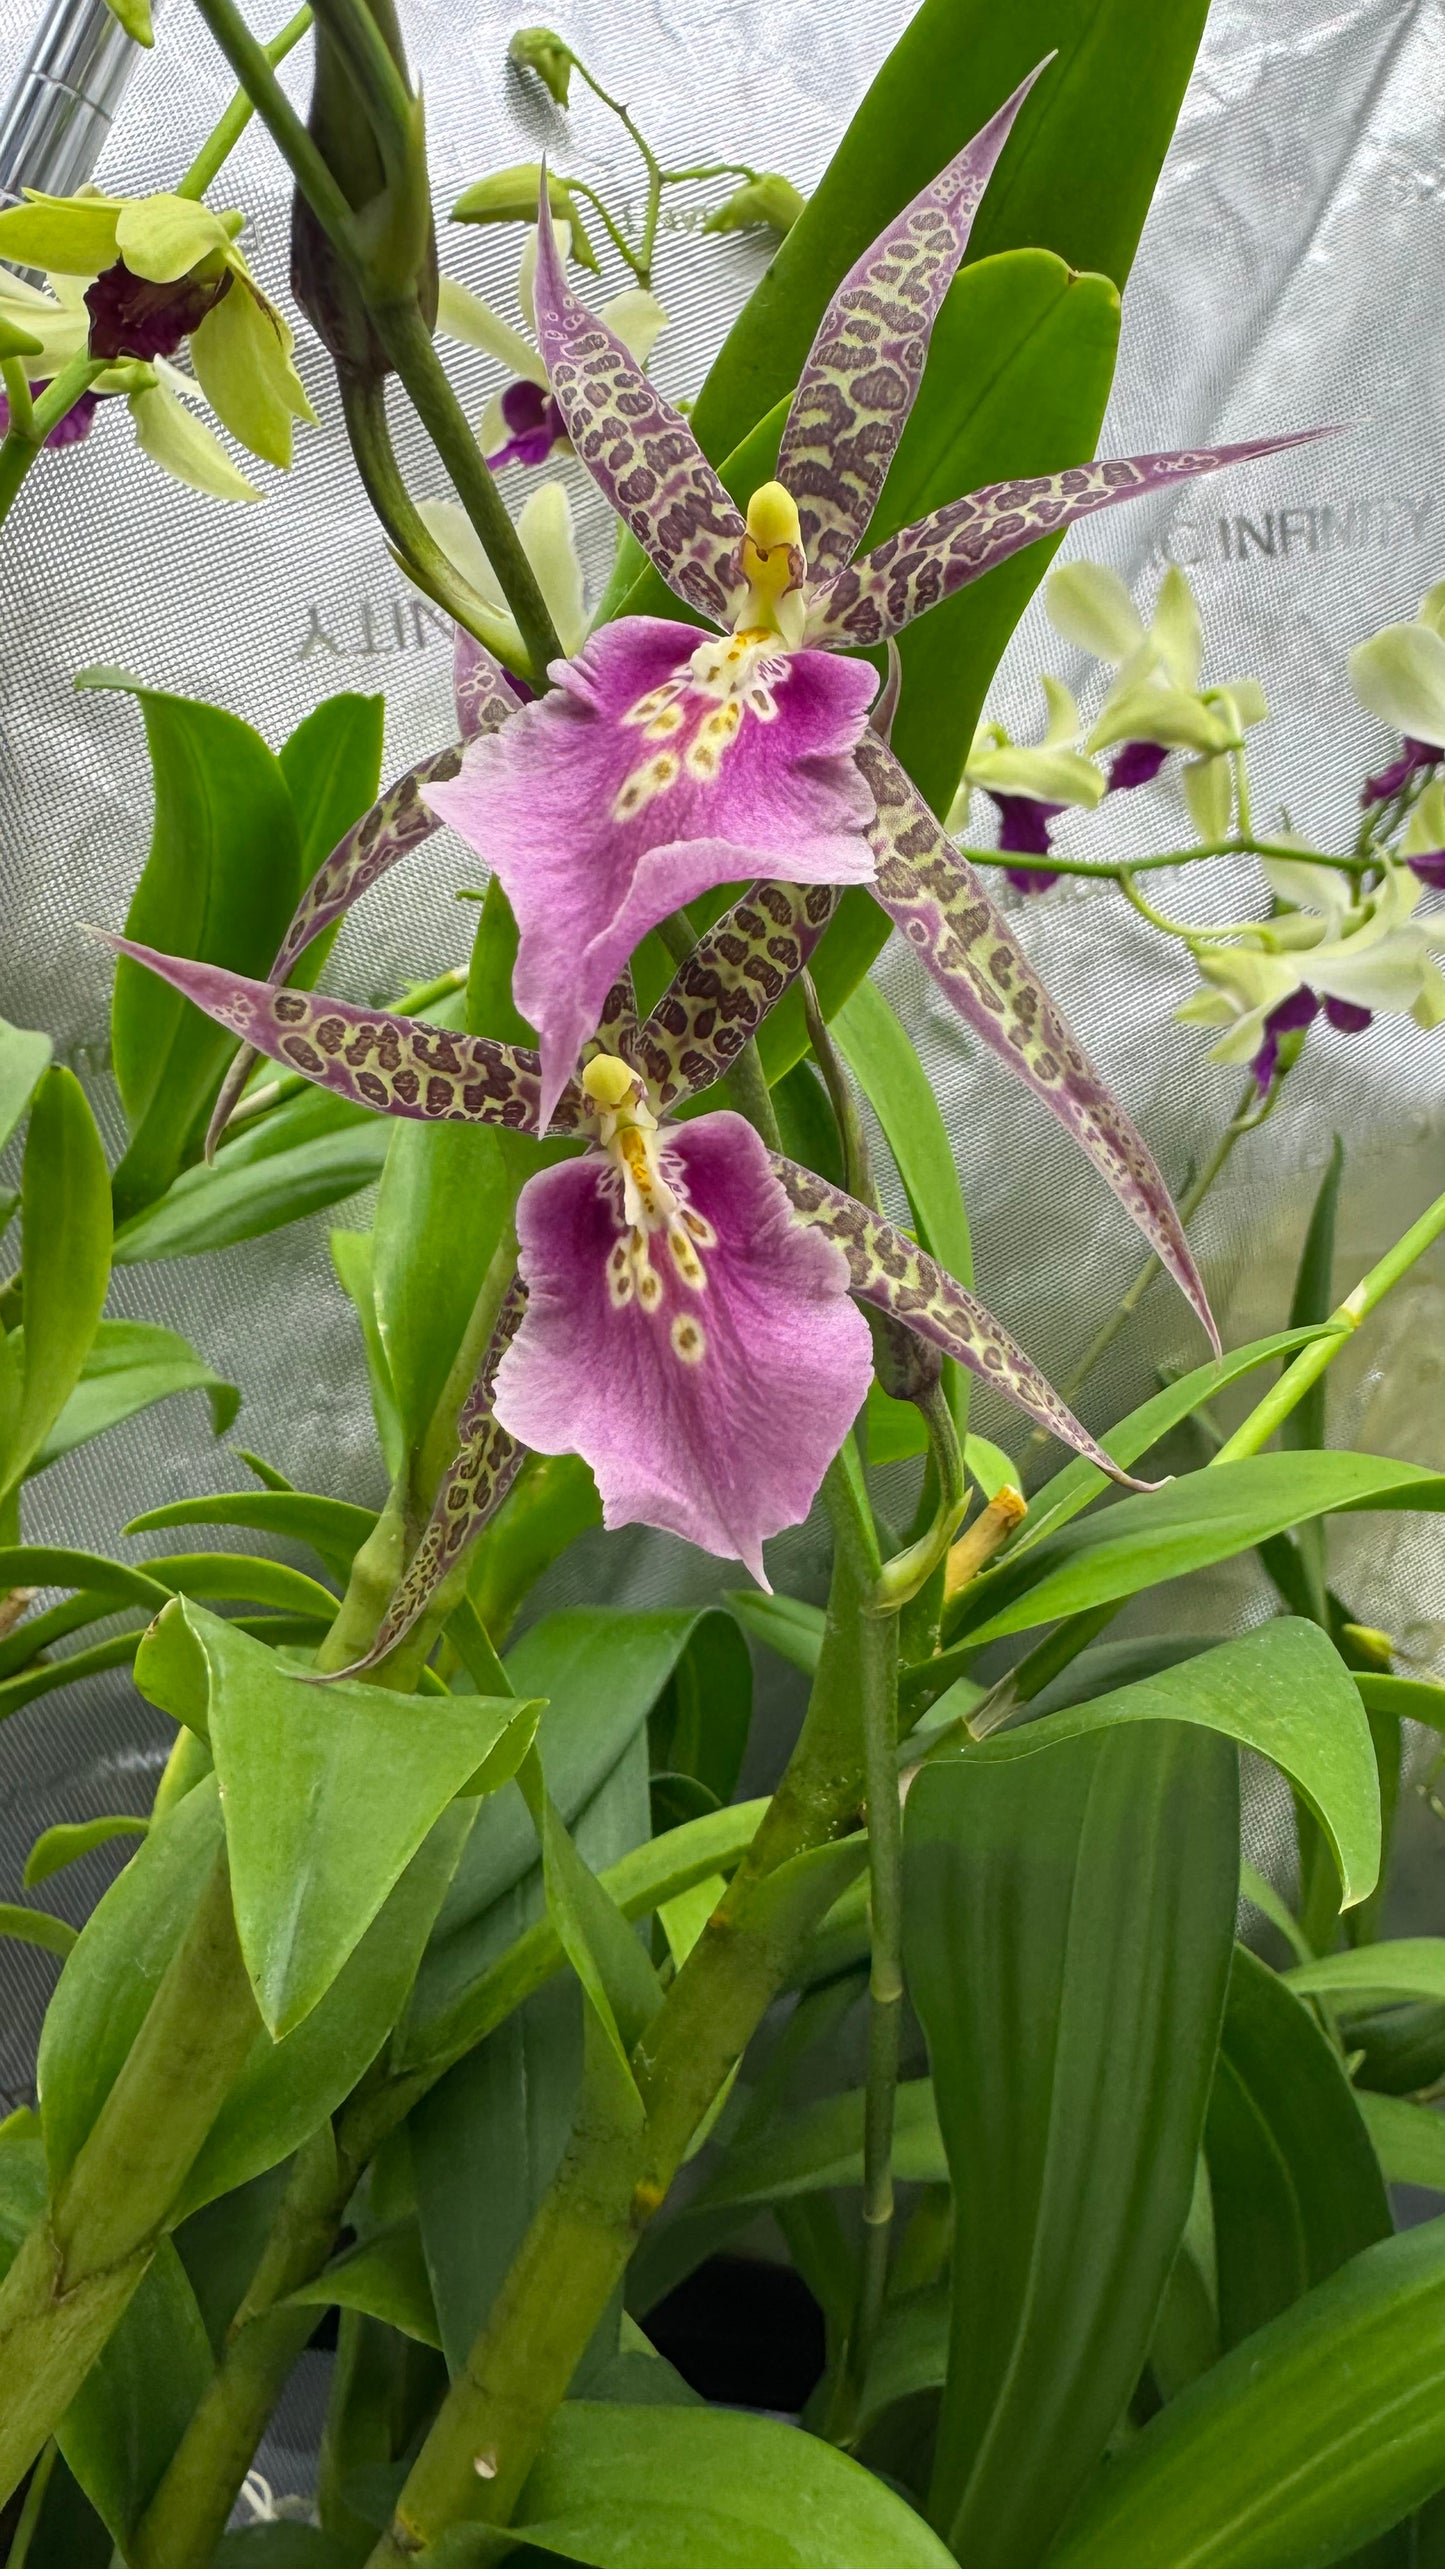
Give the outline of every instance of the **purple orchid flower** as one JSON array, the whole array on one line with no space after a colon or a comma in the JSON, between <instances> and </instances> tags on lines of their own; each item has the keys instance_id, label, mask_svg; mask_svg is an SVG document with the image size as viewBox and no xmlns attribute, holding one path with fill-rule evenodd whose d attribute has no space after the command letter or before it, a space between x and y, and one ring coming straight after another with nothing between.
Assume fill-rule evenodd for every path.
<instances>
[{"instance_id":1,"label":"purple orchid flower","mask_svg":"<svg viewBox=\"0 0 1445 2569\"><path fill-rule=\"evenodd\" d=\"M61 449L83 441L89 433L102 396L90 389L80 395L70 409L49 432L43 443L47 449ZM8 400L0 390L0 437L8 434L11 424L11 412ZM50 388L47 382L32 382L29 388L33 397L38 397Z\"/></svg>"},{"instance_id":2,"label":"purple orchid flower","mask_svg":"<svg viewBox=\"0 0 1445 2569\"><path fill-rule=\"evenodd\" d=\"M1022 794L989 793L1001 818L997 845L1000 852L1045 857L1051 850L1051 823L1067 808L1064 804L1044 802ZM1028 895L1047 892L1060 880L1057 873L1041 869L1005 868L1006 879L1019 894Z\"/></svg>"},{"instance_id":3,"label":"purple orchid flower","mask_svg":"<svg viewBox=\"0 0 1445 2569\"><path fill-rule=\"evenodd\" d=\"M521 378L506 385L497 406L507 433L506 441L485 457L490 468L495 472L512 463L533 467L545 464L555 450L568 444L566 423L554 397L543 387Z\"/></svg>"},{"instance_id":4,"label":"purple orchid flower","mask_svg":"<svg viewBox=\"0 0 1445 2569\"><path fill-rule=\"evenodd\" d=\"M1330 995L1322 998L1307 986L1302 986L1279 1003L1264 1020L1264 1040L1250 1067L1260 1093L1267 1091L1276 1076L1281 1041L1287 1034L1307 1029L1322 1011L1329 1025L1343 1034L1363 1033L1373 1022L1372 1011L1359 1003Z\"/></svg>"},{"instance_id":5,"label":"purple orchid flower","mask_svg":"<svg viewBox=\"0 0 1445 2569\"><path fill-rule=\"evenodd\" d=\"M544 1116L539 1057L520 1048L254 980L114 937L106 942L159 975L246 1043L325 1088L390 1115L555 1131L583 1142L582 1154L533 1175L518 1200L519 1291L509 1297L461 1423L461 1449L373 1656L412 1624L507 1488L521 1445L582 1454L597 1476L608 1526L645 1522L742 1561L763 1580L762 1543L805 1515L867 1392L871 1337L855 1300L870 1303L1013 1398L1032 1419L1121 1481L1122 1475L1002 1327L913 1241L844 1192L767 1149L749 1124L727 1111L668 1126L666 1109L709 1088L797 975L831 914L833 894L818 887L770 885L735 907L696 947L645 1024L638 1025L628 975L613 988L603 1018L607 1039Z\"/></svg>"},{"instance_id":6,"label":"purple orchid flower","mask_svg":"<svg viewBox=\"0 0 1445 2569\"><path fill-rule=\"evenodd\" d=\"M1403 790L1416 773L1435 767L1445 754L1438 745L1404 736L1399 756L1376 775L1366 779L1360 797L1361 809L1391 799Z\"/></svg>"},{"instance_id":7,"label":"purple orchid flower","mask_svg":"<svg viewBox=\"0 0 1445 2569\"><path fill-rule=\"evenodd\" d=\"M1432 889L1445 891L1445 847L1414 852L1406 858L1406 862L1418 878Z\"/></svg>"},{"instance_id":8,"label":"purple orchid flower","mask_svg":"<svg viewBox=\"0 0 1445 2569\"><path fill-rule=\"evenodd\" d=\"M519 922L517 1001L540 1032L544 1098L556 1097L621 965L647 929L707 889L775 870L794 880L842 885L871 881L867 802L853 765L875 683L870 668L832 655L880 643L1014 551L1094 510L1298 441L1289 437L1088 465L968 494L854 560L918 389L935 318L965 249L975 210L1035 74L858 260L826 310L782 434L776 475L739 511L680 414L666 403L616 336L571 293L547 220L540 221L534 305L551 388L574 449L675 592L724 636L701 642L673 622L637 616L599 630L574 662L553 667L558 690L467 753L460 775L427 798L499 874Z\"/></svg>"},{"instance_id":9,"label":"purple orchid flower","mask_svg":"<svg viewBox=\"0 0 1445 2569\"><path fill-rule=\"evenodd\" d=\"M1163 769L1170 753L1164 744L1146 740L1130 740L1121 744L1110 763L1106 790L1110 792L1135 790L1154 781Z\"/></svg>"},{"instance_id":10,"label":"purple orchid flower","mask_svg":"<svg viewBox=\"0 0 1445 2569\"><path fill-rule=\"evenodd\" d=\"M135 274L119 259L90 283L84 297L90 315L89 350L92 357L107 359L133 358L148 362L174 356L181 345L232 288L232 269L222 266L214 276L187 275L160 283Z\"/></svg>"}]
</instances>

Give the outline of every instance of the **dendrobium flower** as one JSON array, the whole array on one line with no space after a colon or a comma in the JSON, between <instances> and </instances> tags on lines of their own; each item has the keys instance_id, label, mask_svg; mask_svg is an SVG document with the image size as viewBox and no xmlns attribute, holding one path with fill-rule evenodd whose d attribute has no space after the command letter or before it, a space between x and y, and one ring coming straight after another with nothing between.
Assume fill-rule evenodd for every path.
<instances>
[{"instance_id":1,"label":"dendrobium flower","mask_svg":"<svg viewBox=\"0 0 1445 2569\"><path fill-rule=\"evenodd\" d=\"M1426 887L1445 891L1445 784L1437 778L1427 787L1412 811L1400 848L1401 857Z\"/></svg>"},{"instance_id":2,"label":"dendrobium flower","mask_svg":"<svg viewBox=\"0 0 1445 2569\"><path fill-rule=\"evenodd\" d=\"M1194 752L1184 771L1185 793L1196 828L1207 841L1226 834L1233 809L1229 753L1239 747L1243 730L1265 718L1263 690L1250 678L1222 687L1201 688L1202 627L1187 577L1176 565L1165 571L1151 622L1146 628L1122 579L1103 565L1079 561L1052 572L1045 588L1045 608L1059 633L1117 670L1086 745L1092 754L1114 747L1108 790L1132 790L1155 779L1172 751Z\"/></svg>"},{"instance_id":3,"label":"dendrobium flower","mask_svg":"<svg viewBox=\"0 0 1445 2569\"><path fill-rule=\"evenodd\" d=\"M583 1141L582 1154L530 1177L518 1203L519 1277L463 1418L463 1448L377 1650L389 1646L438 1585L508 1478L517 1446L581 1454L597 1476L608 1526L647 1523L744 1562L763 1581L762 1543L804 1516L865 1397L872 1367L870 1333L852 1298L868 1301L1017 1400L1034 1420L1122 1478L1024 1354L973 1298L908 1238L855 1199L765 1147L749 1123L726 1111L667 1126L665 1111L710 1087L805 961L832 908L826 892L770 886L729 913L695 948L645 1025L637 1024L628 977L609 994L602 1043L558 1097L550 1128ZM244 1041L323 1087L394 1116L544 1129L538 1057L518 1048L253 980L117 938L107 941L169 982Z\"/></svg>"},{"instance_id":4,"label":"dendrobium flower","mask_svg":"<svg viewBox=\"0 0 1445 2569\"><path fill-rule=\"evenodd\" d=\"M516 530L565 651L577 651L585 639L588 624L583 567L577 546L570 500L562 482L551 480L531 491L517 516ZM522 640L490 561L464 509L454 500L422 500L416 505L424 523L491 615L486 631L490 646L510 664L526 658Z\"/></svg>"},{"instance_id":5,"label":"dendrobium flower","mask_svg":"<svg viewBox=\"0 0 1445 2569\"><path fill-rule=\"evenodd\" d=\"M1050 851L1050 824L1068 807L1094 809L1107 790L1104 776L1079 749L1081 723L1071 691L1047 674L1041 678L1049 711L1043 743L1034 749L1014 744L999 721L980 723L946 826L951 834L963 835L972 788L982 789L994 804L1001 819L997 844L1000 852L1044 856ZM1058 881L1057 874L1041 869L1007 868L1007 880L1024 895L1046 891Z\"/></svg>"},{"instance_id":6,"label":"dendrobium flower","mask_svg":"<svg viewBox=\"0 0 1445 2569\"><path fill-rule=\"evenodd\" d=\"M42 352L26 364L38 383L48 383L79 355L109 361L92 394L125 393L142 450L178 479L219 498L255 499L261 496L190 407L207 400L224 425L253 453L284 469L291 463L293 421L315 419L291 361L292 333L278 310L259 289L234 239L242 220L173 194L127 200L84 191L71 199L31 194L25 203L0 212L0 256L46 272L45 290L0 271L0 316L39 338ZM195 381L169 362L185 343Z\"/></svg>"},{"instance_id":7,"label":"dendrobium flower","mask_svg":"<svg viewBox=\"0 0 1445 2569\"><path fill-rule=\"evenodd\" d=\"M1403 866L1390 865L1382 884L1361 898L1354 898L1348 877L1334 869L1296 859L1268 859L1264 869L1277 898L1293 906L1257 928L1249 945L1199 946L1194 957L1209 987L1176 1011L1180 1021L1227 1028L1209 1057L1225 1064L1249 1063L1262 1090L1275 1076L1283 1037L1308 1027L1320 1013L1339 1033L1363 1032L1377 1011L1409 1013L1425 1029L1445 1021L1445 982L1432 950L1445 942L1445 922L1414 917L1424 889Z\"/></svg>"},{"instance_id":8,"label":"dendrobium flower","mask_svg":"<svg viewBox=\"0 0 1445 2569\"><path fill-rule=\"evenodd\" d=\"M998 561L1087 512L1294 441L1289 438L1088 465L963 496L854 560L918 388L934 319L964 250L974 213L1031 80L858 260L827 309L782 431L776 474L738 508L679 413L664 401L611 329L571 294L548 222L540 225L534 298L549 383L577 453L677 595L722 633L701 643L670 621L633 616L596 633L573 663L553 666L556 689L497 734L478 740L434 806L497 870L519 922L517 1001L540 1031L545 1099L555 1099L622 963L648 929L704 891L766 871L837 886L872 880L868 801L855 767L875 681L869 667L833 655L880 643Z\"/></svg>"},{"instance_id":9,"label":"dendrobium flower","mask_svg":"<svg viewBox=\"0 0 1445 2569\"><path fill-rule=\"evenodd\" d=\"M529 336L524 336L481 298L452 279L440 280L437 326L448 337L487 353L509 369L512 380L489 401L476 431L483 453L494 472L512 463L534 468L571 449L566 422L549 386L546 365L537 345L534 291L538 234L533 228L524 248L516 286L517 302ZM657 297L642 288L629 288L602 306L599 316L641 367L645 365L668 319ZM552 227L564 265L571 246L571 224L554 216Z\"/></svg>"},{"instance_id":10,"label":"dendrobium flower","mask_svg":"<svg viewBox=\"0 0 1445 2569\"><path fill-rule=\"evenodd\" d=\"M1350 683L1361 704L1401 736L1401 752L1379 774L1367 779L1360 798L1364 807L1394 798L1416 774L1437 764L1445 752L1445 581L1426 591L1413 622L1388 625L1350 652L1348 664Z\"/></svg>"}]
</instances>

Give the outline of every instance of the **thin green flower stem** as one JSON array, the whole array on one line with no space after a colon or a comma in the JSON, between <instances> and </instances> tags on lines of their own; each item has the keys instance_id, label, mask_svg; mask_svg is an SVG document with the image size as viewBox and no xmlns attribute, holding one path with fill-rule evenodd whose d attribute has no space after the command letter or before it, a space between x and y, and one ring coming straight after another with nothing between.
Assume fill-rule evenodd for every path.
<instances>
[{"instance_id":1,"label":"thin green flower stem","mask_svg":"<svg viewBox=\"0 0 1445 2569\"><path fill-rule=\"evenodd\" d=\"M569 178L564 182L569 194L578 196L591 205L622 258L642 285L647 283L640 266L637 254L620 229L600 195L586 183L574 178Z\"/></svg>"},{"instance_id":2,"label":"thin green flower stem","mask_svg":"<svg viewBox=\"0 0 1445 2569\"><path fill-rule=\"evenodd\" d=\"M217 176L250 122L255 109L244 88L240 89L172 192L187 199L200 200ZM277 35L263 47L268 62L273 68L288 56L312 25L312 8L304 5Z\"/></svg>"},{"instance_id":3,"label":"thin green flower stem","mask_svg":"<svg viewBox=\"0 0 1445 2569\"><path fill-rule=\"evenodd\" d=\"M662 169L661 176L664 185L704 182L717 177L738 176L750 184L757 184L759 173L746 164L718 162L713 164L681 169Z\"/></svg>"},{"instance_id":4,"label":"thin green flower stem","mask_svg":"<svg viewBox=\"0 0 1445 2569\"><path fill-rule=\"evenodd\" d=\"M6 2569L24 2569L42 2513L58 2450L53 2440L46 2445L32 2471L18 2523L6 2557Z\"/></svg>"},{"instance_id":5,"label":"thin green flower stem","mask_svg":"<svg viewBox=\"0 0 1445 2569\"><path fill-rule=\"evenodd\" d=\"M150 2263L168 2214L259 2029L260 2021L238 1946L225 1855L221 1854L130 2050L70 2171L22 2244L0 2290L0 2376L8 2387L0 2429L0 2502L13 2491L53 2430L104 2345Z\"/></svg>"},{"instance_id":6,"label":"thin green flower stem","mask_svg":"<svg viewBox=\"0 0 1445 2569\"><path fill-rule=\"evenodd\" d=\"M1137 874L1235 855L1287 858L1357 875L1367 859L1358 854L1346 857L1320 851L1303 849L1251 834L1234 836L1186 848L1170 850L1130 860L1127 866L1069 859L1053 852L1038 857L993 849L960 848L973 865L1058 874L1116 884L1124 873Z\"/></svg>"},{"instance_id":7,"label":"thin green flower stem","mask_svg":"<svg viewBox=\"0 0 1445 2569\"><path fill-rule=\"evenodd\" d=\"M355 463L369 502L401 567L431 599L494 654L512 663L518 659L516 631L487 607L439 545L414 506L401 475L388 423L384 379L339 375L343 418Z\"/></svg>"},{"instance_id":8,"label":"thin green flower stem","mask_svg":"<svg viewBox=\"0 0 1445 2569\"><path fill-rule=\"evenodd\" d=\"M1235 1432L1219 1446L1204 1469L1257 1455L1352 1339L1354 1332L1445 1230L1445 1196L1439 1196L1329 1316L1320 1335L1296 1357ZM1083 1611L1065 1620L1017 1664L973 1713L940 1733L927 1752L964 1735L979 1737L1003 1725L1017 1708L1035 1698L1121 1611L1123 1599Z\"/></svg>"},{"instance_id":9,"label":"thin green flower stem","mask_svg":"<svg viewBox=\"0 0 1445 2569\"><path fill-rule=\"evenodd\" d=\"M1252 806L1247 764L1247 753L1242 743L1229 752L1233 773L1239 834L1247 839L1252 833Z\"/></svg>"},{"instance_id":10,"label":"thin green flower stem","mask_svg":"<svg viewBox=\"0 0 1445 2569\"><path fill-rule=\"evenodd\" d=\"M446 470L497 576L522 637L534 678L541 683L548 661L561 655L561 646L526 554L433 344L414 295L403 301L377 301L358 224L336 179L278 83L266 55L231 0L195 0L199 10L292 171L300 189L340 255L351 268L381 340Z\"/></svg>"},{"instance_id":11,"label":"thin green flower stem","mask_svg":"<svg viewBox=\"0 0 1445 2569\"><path fill-rule=\"evenodd\" d=\"M54 427L64 418L105 369L105 364L80 355L61 371L38 399L32 397L28 423L15 418L0 445L0 526L4 522L25 479Z\"/></svg>"},{"instance_id":12,"label":"thin green flower stem","mask_svg":"<svg viewBox=\"0 0 1445 2569\"><path fill-rule=\"evenodd\" d=\"M864 1705L874 1687L888 1682L885 1619L865 1613L881 1563L860 1469L850 1445L831 1467L825 1487L837 1534L829 1609L819 1670L798 1744L749 1851L632 2058L643 2114L641 2126L585 2100L557 2177L544 2198L476 2344L454 2381L371 2558L372 2569L424 2569L456 2522L507 2525L552 2416L629 2261L641 2229L661 2204L697 2129L794 1964L828 1889L779 1903L772 1880L791 1860L844 1834L855 1821L863 1788Z\"/></svg>"},{"instance_id":13,"label":"thin green flower stem","mask_svg":"<svg viewBox=\"0 0 1445 2569\"><path fill-rule=\"evenodd\" d=\"M886 1562L880 1576L878 1595L880 1610L897 1611L911 1602L943 1563L968 1506L968 1488L961 1448L950 1404L940 1381L934 1383L916 1400L928 1432L938 1494L933 1520L922 1536Z\"/></svg>"},{"instance_id":14,"label":"thin green flower stem","mask_svg":"<svg viewBox=\"0 0 1445 2569\"><path fill-rule=\"evenodd\" d=\"M626 106L604 88L575 53L571 56L574 69L595 96L617 117L639 151L647 173L646 205L641 240L636 253L626 246L608 217L608 228L643 288L650 288L653 251L664 176L654 152Z\"/></svg>"},{"instance_id":15,"label":"thin green flower stem","mask_svg":"<svg viewBox=\"0 0 1445 2569\"><path fill-rule=\"evenodd\" d=\"M11 423L21 436L33 443L33 404L28 375L21 358L11 357L0 361L0 378L3 382Z\"/></svg>"},{"instance_id":16,"label":"thin green flower stem","mask_svg":"<svg viewBox=\"0 0 1445 2569\"><path fill-rule=\"evenodd\" d=\"M1133 881L1133 867L1117 868L1116 880L1127 901L1149 924L1164 934L1180 940L1191 948L1247 935L1255 937L1264 951L1274 951L1276 941L1269 935L1266 923L1251 921L1195 924L1177 921L1158 911L1138 891Z\"/></svg>"}]
</instances>

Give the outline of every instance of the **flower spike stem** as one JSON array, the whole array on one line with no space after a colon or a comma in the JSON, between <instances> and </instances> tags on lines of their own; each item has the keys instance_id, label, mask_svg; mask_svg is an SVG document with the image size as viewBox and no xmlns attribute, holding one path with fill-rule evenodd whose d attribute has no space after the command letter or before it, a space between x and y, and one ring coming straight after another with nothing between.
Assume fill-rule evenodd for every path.
<instances>
[{"instance_id":1,"label":"flower spike stem","mask_svg":"<svg viewBox=\"0 0 1445 2569\"><path fill-rule=\"evenodd\" d=\"M523 639L534 677L540 680L549 661L560 656L560 642L520 540L437 353L413 293L402 302L378 300L358 223L327 163L281 89L265 49L256 41L232 0L197 0L198 8L292 172L301 191L338 253L350 265L380 338L442 462L493 567Z\"/></svg>"},{"instance_id":2,"label":"flower spike stem","mask_svg":"<svg viewBox=\"0 0 1445 2569\"><path fill-rule=\"evenodd\" d=\"M1068 858L1051 848L1047 855L969 847L961 849L973 866L1001 867L1011 871L1040 872L1111 883L1122 887L1122 876L1174 868L1206 860L1239 855L1255 855L1301 861L1358 876L1367 860L1359 854L1345 856L1299 847L1248 833L1184 848L1168 850L1131 859L1127 867Z\"/></svg>"},{"instance_id":3,"label":"flower spike stem","mask_svg":"<svg viewBox=\"0 0 1445 2569\"><path fill-rule=\"evenodd\" d=\"M343 415L354 462L372 508L405 572L439 607L498 657L516 657L516 638L464 580L416 511L399 469L387 417L384 381L342 374L339 385Z\"/></svg>"},{"instance_id":4,"label":"flower spike stem","mask_svg":"<svg viewBox=\"0 0 1445 2569\"><path fill-rule=\"evenodd\" d=\"M242 86L172 192L176 195L197 201L203 198L247 127L255 110L252 100ZM266 59L273 68L285 59L311 28L313 21L311 6L305 4L264 47Z\"/></svg>"},{"instance_id":5,"label":"flower spike stem","mask_svg":"<svg viewBox=\"0 0 1445 2569\"><path fill-rule=\"evenodd\" d=\"M4 522L25 479L49 435L105 370L104 363L83 355L72 360L37 399L31 401L28 420L15 409L11 425L0 446L0 526Z\"/></svg>"}]
</instances>

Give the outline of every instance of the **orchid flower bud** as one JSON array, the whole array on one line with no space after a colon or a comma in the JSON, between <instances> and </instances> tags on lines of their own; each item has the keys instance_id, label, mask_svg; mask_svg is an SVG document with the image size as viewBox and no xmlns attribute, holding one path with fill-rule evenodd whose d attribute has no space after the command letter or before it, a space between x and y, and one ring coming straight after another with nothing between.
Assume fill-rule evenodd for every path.
<instances>
[{"instance_id":1,"label":"orchid flower bud","mask_svg":"<svg viewBox=\"0 0 1445 2569\"><path fill-rule=\"evenodd\" d=\"M392 296L413 289L428 327L436 321L437 269L420 99L415 100L411 134L403 165L389 169L366 108L363 90L352 74L344 47L321 22L315 30L315 60L308 130L352 210L364 220L370 260ZM377 379L391 370L355 280L299 190L293 199L291 283L296 297L343 376ZM393 0L363 0L404 78L405 58Z\"/></svg>"},{"instance_id":2,"label":"orchid flower bud","mask_svg":"<svg viewBox=\"0 0 1445 2569\"><path fill-rule=\"evenodd\" d=\"M518 29L509 41L507 60L518 67L536 71L558 107L568 107L570 79L575 57L563 39L546 27ZM533 204L537 194L533 187Z\"/></svg>"},{"instance_id":3,"label":"orchid flower bud","mask_svg":"<svg viewBox=\"0 0 1445 2569\"><path fill-rule=\"evenodd\" d=\"M780 238L785 237L804 210L806 201L794 184L780 173L768 172L744 184L710 216L703 226L704 233L719 234L759 227L769 228Z\"/></svg>"}]
</instances>

